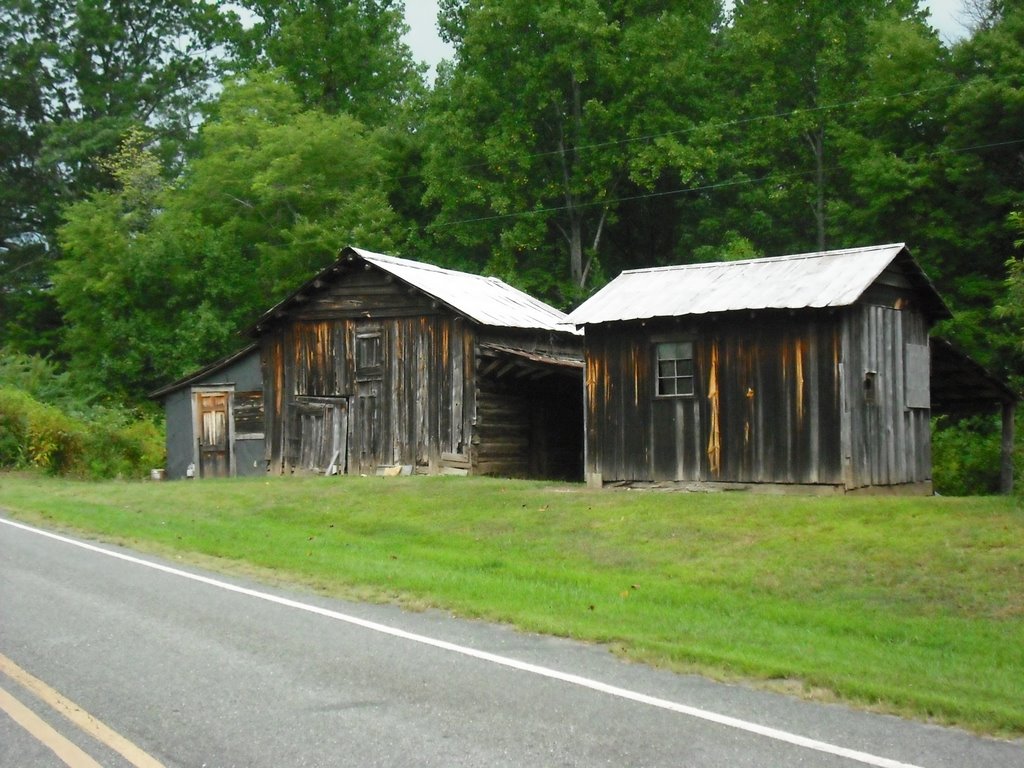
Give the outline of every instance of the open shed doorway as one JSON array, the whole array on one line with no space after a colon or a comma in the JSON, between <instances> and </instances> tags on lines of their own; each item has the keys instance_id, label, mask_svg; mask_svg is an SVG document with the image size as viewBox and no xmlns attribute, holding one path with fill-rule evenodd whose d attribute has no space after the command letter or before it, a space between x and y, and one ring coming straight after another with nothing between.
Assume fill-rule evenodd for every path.
<instances>
[{"instance_id":1,"label":"open shed doorway","mask_svg":"<svg viewBox=\"0 0 1024 768\"><path fill-rule=\"evenodd\" d=\"M576 357L541 353L498 344L480 344L477 358L478 392L475 442L476 470L479 474L579 482L583 480L583 411L582 360Z\"/></svg>"}]
</instances>

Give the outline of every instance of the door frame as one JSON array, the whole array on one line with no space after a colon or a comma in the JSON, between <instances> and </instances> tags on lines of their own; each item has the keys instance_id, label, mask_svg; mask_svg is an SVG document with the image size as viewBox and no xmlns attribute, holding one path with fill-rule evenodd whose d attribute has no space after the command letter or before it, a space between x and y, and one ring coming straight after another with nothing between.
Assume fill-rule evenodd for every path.
<instances>
[{"instance_id":1,"label":"door frame","mask_svg":"<svg viewBox=\"0 0 1024 768\"><path fill-rule=\"evenodd\" d=\"M304 396L294 400L290 406L294 413L292 424L298 433L298 442L297 453L293 458L292 471L298 470L304 472L308 471L327 474L331 467L335 467L335 474L348 474L349 446L351 431L351 396L311 397ZM327 411L331 412L331 425L329 458L337 457L337 461L322 467L306 467L303 461L303 448L302 435L304 416L315 414L318 409L325 415L325 424Z\"/></svg>"},{"instance_id":2,"label":"door frame","mask_svg":"<svg viewBox=\"0 0 1024 768\"><path fill-rule=\"evenodd\" d=\"M192 463L195 469L195 479L201 478L201 461L199 441L202 433L201 412L199 404L199 395L222 394L226 396L226 409L228 473L228 477L236 477L234 406L235 384L212 384L193 386L190 391L190 401L191 405L193 430L192 435Z\"/></svg>"}]
</instances>

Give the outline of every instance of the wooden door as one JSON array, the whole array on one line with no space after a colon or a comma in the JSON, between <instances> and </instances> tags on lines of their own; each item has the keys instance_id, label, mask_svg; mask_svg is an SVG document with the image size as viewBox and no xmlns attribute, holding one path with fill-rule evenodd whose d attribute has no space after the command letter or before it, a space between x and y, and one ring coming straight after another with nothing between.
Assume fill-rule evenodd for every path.
<instances>
[{"instance_id":1,"label":"wooden door","mask_svg":"<svg viewBox=\"0 0 1024 768\"><path fill-rule=\"evenodd\" d=\"M351 401L350 439L349 450L349 473L370 475L375 474L381 462L383 436L381 432L381 396L385 364L386 332L378 322L358 322L353 329L353 338L355 354L355 391Z\"/></svg>"},{"instance_id":2,"label":"wooden door","mask_svg":"<svg viewBox=\"0 0 1024 768\"><path fill-rule=\"evenodd\" d=\"M199 477L227 477L231 474L229 406L230 392L201 392L196 394L198 419Z\"/></svg>"},{"instance_id":3,"label":"wooden door","mask_svg":"<svg viewBox=\"0 0 1024 768\"><path fill-rule=\"evenodd\" d=\"M299 435L298 460L298 468L310 472L334 474L345 474L348 449L348 400L343 398L338 398L328 402L306 403L298 407Z\"/></svg>"},{"instance_id":4,"label":"wooden door","mask_svg":"<svg viewBox=\"0 0 1024 768\"><path fill-rule=\"evenodd\" d=\"M353 399L353 410L350 427L351 431L349 462L349 473L373 475L380 464L381 446L379 403L381 381L364 381L357 384L357 393Z\"/></svg>"}]
</instances>

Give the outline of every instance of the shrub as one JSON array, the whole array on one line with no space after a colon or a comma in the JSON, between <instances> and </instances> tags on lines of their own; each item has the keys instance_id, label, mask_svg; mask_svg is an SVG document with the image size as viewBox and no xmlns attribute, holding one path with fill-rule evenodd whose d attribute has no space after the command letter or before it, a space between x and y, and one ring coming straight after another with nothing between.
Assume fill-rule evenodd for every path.
<instances>
[{"instance_id":1,"label":"shrub","mask_svg":"<svg viewBox=\"0 0 1024 768\"><path fill-rule=\"evenodd\" d=\"M48 358L16 352L6 348L0 348L0 388L19 390L26 393L41 402L62 407L72 396L72 386L68 374L60 371L55 363Z\"/></svg>"},{"instance_id":2,"label":"shrub","mask_svg":"<svg viewBox=\"0 0 1024 768\"><path fill-rule=\"evenodd\" d=\"M81 465L75 473L93 479L144 476L150 468L162 466L164 462L164 440L162 431L150 421L141 420L122 426L103 424L93 424L87 435Z\"/></svg>"},{"instance_id":3,"label":"shrub","mask_svg":"<svg viewBox=\"0 0 1024 768\"><path fill-rule=\"evenodd\" d=\"M35 467L52 474L62 474L71 471L81 456L84 430L83 425L68 417L57 408L40 403L26 393L17 390L3 389L0 393L0 447L0 465L12 467Z\"/></svg>"},{"instance_id":4,"label":"shrub","mask_svg":"<svg viewBox=\"0 0 1024 768\"><path fill-rule=\"evenodd\" d=\"M28 423L27 412L28 408L26 402L31 399L23 393L14 390L0 389L0 468L18 468L26 465L27 461L26 451Z\"/></svg>"},{"instance_id":5,"label":"shrub","mask_svg":"<svg viewBox=\"0 0 1024 768\"><path fill-rule=\"evenodd\" d=\"M1001 420L996 416L975 416L955 421L943 416L934 420L932 437L933 481L935 491L941 495L960 496L994 494L1000 492L1001 452L1002 439Z\"/></svg>"},{"instance_id":6,"label":"shrub","mask_svg":"<svg viewBox=\"0 0 1024 768\"><path fill-rule=\"evenodd\" d=\"M56 407L39 402L27 393L16 389L0 388L0 468L36 468L52 474L61 474L87 479L102 479L122 477L143 477L150 467L161 466L163 462L163 434L153 422L145 420L129 421L125 412L108 409L93 410L93 419L69 416Z\"/></svg>"}]
</instances>

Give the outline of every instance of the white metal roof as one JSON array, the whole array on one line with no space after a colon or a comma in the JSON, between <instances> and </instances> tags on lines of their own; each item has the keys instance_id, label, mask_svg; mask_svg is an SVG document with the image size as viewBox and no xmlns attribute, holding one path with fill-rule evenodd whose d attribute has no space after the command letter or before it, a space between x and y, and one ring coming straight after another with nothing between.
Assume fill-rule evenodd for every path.
<instances>
[{"instance_id":1,"label":"white metal roof","mask_svg":"<svg viewBox=\"0 0 1024 768\"><path fill-rule=\"evenodd\" d=\"M566 314L496 278L466 273L350 247L345 252L352 252L366 261L449 306L461 314L483 325L509 328L545 330L576 333Z\"/></svg>"},{"instance_id":2,"label":"white metal roof","mask_svg":"<svg viewBox=\"0 0 1024 768\"><path fill-rule=\"evenodd\" d=\"M728 262L718 262L625 271L569 315L569 320L578 326L599 323L704 314L741 310L818 308L847 306L857 301L864 292L907 247L901 243L876 246ZM948 312L937 293L907 253L907 257L924 287L931 292L936 313L941 316Z\"/></svg>"}]
</instances>

